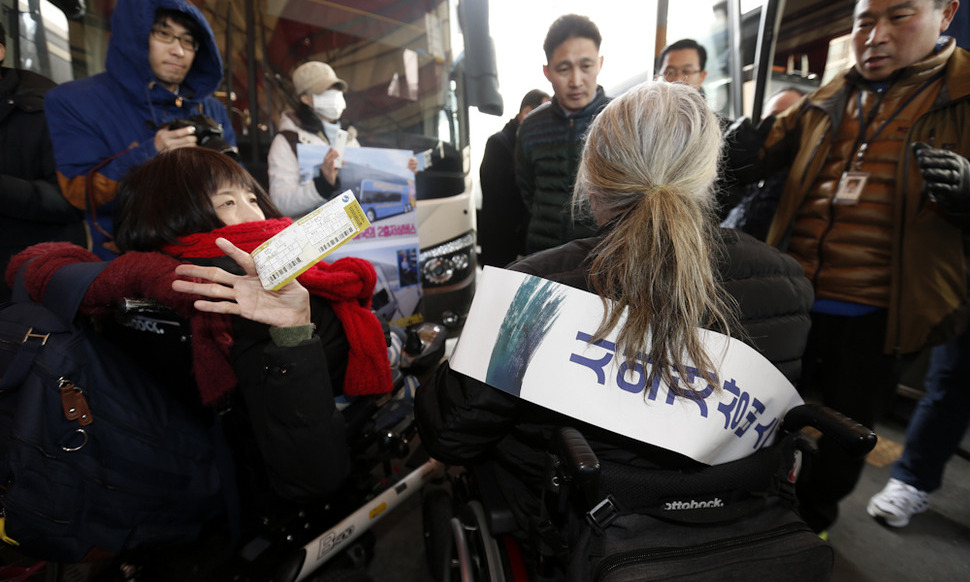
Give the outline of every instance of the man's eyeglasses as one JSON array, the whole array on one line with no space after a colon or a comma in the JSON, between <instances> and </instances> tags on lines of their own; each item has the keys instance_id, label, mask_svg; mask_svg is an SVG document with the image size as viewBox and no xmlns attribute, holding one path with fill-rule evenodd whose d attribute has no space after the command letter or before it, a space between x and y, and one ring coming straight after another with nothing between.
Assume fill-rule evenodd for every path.
<instances>
[{"instance_id":1,"label":"man's eyeglasses","mask_svg":"<svg viewBox=\"0 0 970 582\"><path fill-rule=\"evenodd\" d=\"M174 34L173 32L164 28L153 28L151 31L152 36L157 40L165 44L170 44L177 40L184 50L194 52L199 49L199 42L190 36L182 36Z\"/></svg>"},{"instance_id":2,"label":"man's eyeglasses","mask_svg":"<svg viewBox=\"0 0 970 582\"><path fill-rule=\"evenodd\" d=\"M686 82L692 75L700 73L701 71L697 69L687 69L689 68L682 69L670 68L663 71L658 77L670 82Z\"/></svg>"}]
</instances>

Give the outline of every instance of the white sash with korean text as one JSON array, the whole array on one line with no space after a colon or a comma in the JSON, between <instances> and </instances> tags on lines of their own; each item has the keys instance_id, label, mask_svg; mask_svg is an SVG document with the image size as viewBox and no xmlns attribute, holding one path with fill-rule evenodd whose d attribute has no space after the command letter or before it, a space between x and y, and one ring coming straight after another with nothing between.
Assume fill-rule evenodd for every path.
<instances>
[{"instance_id":1,"label":"white sash with korean text","mask_svg":"<svg viewBox=\"0 0 970 582\"><path fill-rule=\"evenodd\" d=\"M599 296L523 273L487 267L478 282L473 304L450 362L452 368L500 390L577 419L712 465L740 459L773 442L776 431L786 411L803 402L792 385L771 363L751 347L717 332L699 330L707 352L716 365L717 391L700 374L675 379L695 392L696 396L679 396L658 382L645 386L645 362L638 360L631 370L614 352L615 333L594 344L588 343L602 319L603 309Z\"/></svg>"}]
</instances>

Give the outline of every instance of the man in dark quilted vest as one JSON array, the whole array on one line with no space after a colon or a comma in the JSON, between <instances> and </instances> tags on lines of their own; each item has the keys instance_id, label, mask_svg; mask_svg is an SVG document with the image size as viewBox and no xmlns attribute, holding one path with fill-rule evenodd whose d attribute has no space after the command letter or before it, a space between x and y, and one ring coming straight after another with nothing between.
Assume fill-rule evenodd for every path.
<instances>
[{"instance_id":1,"label":"man in dark quilted vest","mask_svg":"<svg viewBox=\"0 0 970 582\"><path fill-rule=\"evenodd\" d=\"M526 254L554 247L574 239L590 237L595 233L594 225L574 221L569 205L585 134L594 117L608 102L602 87L597 84L597 77L604 61L599 52L601 36L597 26L585 16L570 14L559 17L549 28L543 47L548 61L542 70L553 87L554 94L551 102L539 107L523 120L518 132L515 156L516 177L524 204L531 214L526 240Z\"/></svg>"},{"instance_id":2,"label":"man in dark quilted vest","mask_svg":"<svg viewBox=\"0 0 970 582\"><path fill-rule=\"evenodd\" d=\"M970 215L970 146L970 55L944 35L960 3L956 0L856 0L852 38L856 64L774 121L762 151L765 169L791 162L791 170L766 242L781 247L799 261L815 289L813 327L805 357L806 388L819 388L824 403L871 427L882 404L894 391L901 366L922 348L954 339L964 323L967 303L967 271L963 239ZM823 439L808 478L799 485L803 516L819 532L837 518L838 501L854 489L864 461L843 456ZM744 150L742 134L752 137L751 132L736 132L735 150Z\"/></svg>"}]
</instances>

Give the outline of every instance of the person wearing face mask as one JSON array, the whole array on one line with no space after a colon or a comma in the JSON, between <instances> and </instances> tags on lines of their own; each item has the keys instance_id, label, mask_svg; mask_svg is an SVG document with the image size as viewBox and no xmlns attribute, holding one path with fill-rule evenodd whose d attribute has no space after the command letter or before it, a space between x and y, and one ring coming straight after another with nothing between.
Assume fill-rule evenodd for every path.
<instances>
[{"instance_id":1,"label":"person wearing face mask","mask_svg":"<svg viewBox=\"0 0 970 582\"><path fill-rule=\"evenodd\" d=\"M305 215L340 191L338 168L334 164L338 156L336 149L329 149L323 159L319 174L309 181L301 184L296 144L332 145L335 141L337 132L342 128L340 119L346 107L344 93L349 85L338 77L330 65L317 61L309 61L296 68L291 77L298 100L297 109L285 112L281 117L279 132L272 142L268 156L269 189L271 198L284 215L296 218ZM360 147L354 127L348 127L347 147Z\"/></svg>"}]
</instances>

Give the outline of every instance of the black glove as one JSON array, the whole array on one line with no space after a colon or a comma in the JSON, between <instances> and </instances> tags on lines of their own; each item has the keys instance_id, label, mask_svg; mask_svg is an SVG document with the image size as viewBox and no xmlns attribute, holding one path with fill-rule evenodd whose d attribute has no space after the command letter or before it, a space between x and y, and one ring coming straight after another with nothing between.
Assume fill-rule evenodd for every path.
<instances>
[{"instance_id":1,"label":"black glove","mask_svg":"<svg viewBox=\"0 0 970 582\"><path fill-rule=\"evenodd\" d=\"M927 195L948 215L963 224L970 222L970 161L963 157L947 150L933 148L924 143L912 143L912 149L923 178Z\"/></svg>"},{"instance_id":2,"label":"black glove","mask_svg":"<svg viewBox=\"0 0 970 582\"><path fill-rule=\"evenodd\" d=\"M761 178L763 171L760 156L760 151L774 123L775 116L768 116L759 123L757 127L746 117L739 118L729 126L724 136L727 153L727 160L725 170L727 182L743 184L754 182Z\"/></svg>"}]
</instances>

